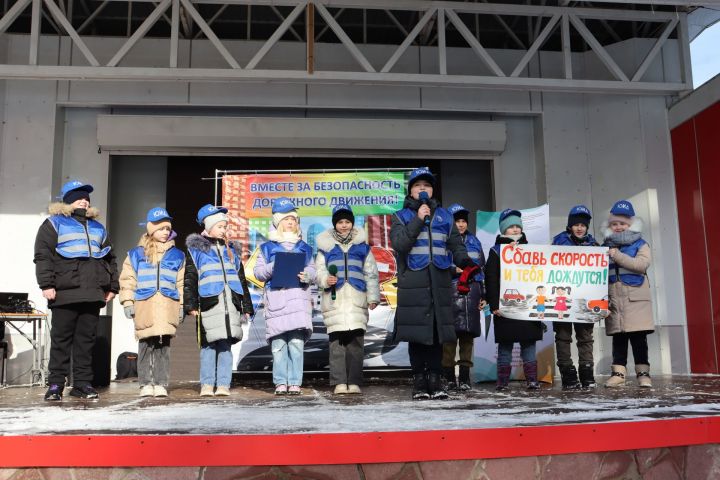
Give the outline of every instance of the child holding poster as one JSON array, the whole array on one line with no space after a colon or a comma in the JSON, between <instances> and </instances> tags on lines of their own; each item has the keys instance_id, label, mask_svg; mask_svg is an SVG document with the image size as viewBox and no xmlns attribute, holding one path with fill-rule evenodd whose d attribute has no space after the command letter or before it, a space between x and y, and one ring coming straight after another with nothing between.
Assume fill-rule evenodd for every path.
<instances>
[{"instance_id":1,"label":"child holding poster","mask_svg":"<svg viewBox=\"0 0 720 480\"><path fill-rule=\"evenodd\" d=\"M175 233L172 229L172 219L166 209L158 207L148 211L147 215L146 232L142 234L136 247L129 251L123 265L120 277L120 300L127 318L134 321L135 336L138 341L138 378L141 397L166 397L169 381L170 339L175 336L177 327L183 316L182 300L185 268L185 254L175 246Z\"/></svg>"},{"instance_id":2,"label":"child holding poster","mask_svg":"<svg viewBox=\"0 0 720 480\"><path fill-rule=\"evenodd\" d=\"M454 389L466 391L471 389L470 370L473 366L473 355L474 339L481 335L481 319L480 310L485 307L484 294L484 273L485 257L480 240L473 234L468 231L469 210L459 204L454 204L448 207L448 211L453 214L455 224L471 259L480 268L472 275L467 278L463 277L461 283L467 283L468 293L460 294L457 287L463 270L456 266L453 278L453 308L457 341L444 343L442 365L448 389ZM459 377L455 376L456 354L459 347Z\"/></svg>"},{"instance_id":3,"label":"child holding poster","mask_svg":"<svg viewBox=\"0 0 720 480\"><path fill-rule=\"evenodd\" d=\"M632 347L638 386L649 389L652 385L649 370L647 335L654 331L650 287L646 272L651 263L651 253L649 245L642 237L642 220L635 216L633 205L628 200L620 200L614 204L610 212L604 243L609 249L608 254L610 258L609 273L609 307L610 313L605 322L607 335L613 336L613 356L612 373L605 387L619 387L625 384L628 342Z\"/></svg>"},{"instance_id":4,"label":"child holding poster","mask_svg":"<svg viewBox=\"0 0 720 480\"><path fill-rule=\"evenodd\" d=\"M232 355L231 346L242 339L241 323L245 322L254 312L243 267L240 259L241 251L238 243L226 243L226 233L228 221L227 209L207 204L199 209L196 220L204 229L202 233L189 235L186 240L187 252L184 286L184 307L186 312L195 316L198 324L198 338L200 345L200 396L229 396L232 376Z\"/></svg>"},{"instance_id":5,"label":"child holding poster","mask_svg":"<svg viewBox=\"0 0 720 480\"><path fill-rule=\"evenodd\" d=\"M281 196L272 201L272 222L275 229L268 234L269 240L260 246L260 252L253 272L257 279L264 282L264 295L266 334L266 339L270 344L273 357L273 380L276 395L300 395L303 375L304 345L312 333L312 300L309 286L315 279L316 271L313 259L313 250L303 239L296 208L290 199ZM275 262L279 253L291 252L302 256L302 270L296 274L299 280L296 287L273 286L273 277L287 276L287 271L275 270Z\"/></svg>"},{"instance_id":6,"label":"child holding poster","mask_svg":"<svg viewBox=\"0 0 720 480\"><path fill-rule=\"evenodd\" d=\"M334 394L360 394L363 375L364 347L364 336L369 318L368 309L372 310L380 303L379 276L376 261L366 241L367 237L363 229L354 228L355 218L351 207L342 203L332 210L333 227L319 234L316 239L319 251L316 259L317 275L316 284L324 290L321 301L324 322L329 336L329 355L330 385L335 387Z\"/></svg>"},{"instance_id":7,"label":"child holding poster","mask_svg":"<svg viewBox=\"0 0 720 480\"><path fill-rule=\"evenodd\" d=\"M557 365L561 376L562 390L576 390L580 388L594 388L596 384L594 379L593 340L594 323L585 323L555 322L553 326L557 356ZM570 210L565 231L558 234L553 238L552 245L571 246L597 246L598 244L588 231L590 222L592 218L590 210L585 205L577 205ZM579 358L579 378L571 357L572 331L574 327ZM559 311L557 302L555 308Z\"/></svg>"},{"instance_id":8,"label":"child holding poster","mask_svg":"<svg viewBox=\"0 0 720 480\"><path fill-rule=\"evenodd\" d=\"M521 355L527 388L534 391L539 388L537 377L536 342L543 338L543 330L541 322L537 321L514 320L503 318L500 312L500 284L501 280L500 251L504 245L520 245L528 243L524 233L521 214L518 210L507 209L500 213L499 228L501 234L497 236L495 244L490 251L485 268L485 279L487 295L487 299L494 316L494 328L495 340L498 344L497 363L497 378L496 389L502 391L508 388L512 367L511 362L514 343L519 342L521 349Z\"/></svg>"}]
</instances>

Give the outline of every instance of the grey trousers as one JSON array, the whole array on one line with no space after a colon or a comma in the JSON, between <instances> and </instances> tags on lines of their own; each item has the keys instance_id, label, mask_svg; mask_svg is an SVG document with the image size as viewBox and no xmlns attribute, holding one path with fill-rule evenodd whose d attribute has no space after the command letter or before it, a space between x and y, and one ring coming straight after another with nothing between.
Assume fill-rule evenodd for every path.
<instances>
[{"instance_id":1,"label":"grey trousers","mask_svg":"<svg viewBox=\"0 0 720 480\"><path fill-rule=\"evenodd\" d=\"M572 366L571 352L572 332L574 326L580 364L593 364L593 332L594 324L562 322L556 322L552 325L555 332L555 342L558 367Z\"/></svg>"},{"instance_id":2,"label":"grey trousers","mask_svg":"<svg viewBox=\"0 0 720 480\"><path fill-rule=\"evenodd\" d=\"M329 334L329 347L330 385L346 384L351 385L362 385L363 377L364 343L364 330L358 328L357 330L338 332L333 332Z\"/></svg>"},{"instance_id":3,"label":"grey trousers","mask_svg":"<svg viewBox=\"0 0 720 480\"><path fill-rule=\"evenodd\" d=\"M138 369L138 380L141 387L147 385L155 385L167 387L169 382L170 342L170 336L155 336L139 340L138 359L137 365Z\"/></svg>"}]
</instances>

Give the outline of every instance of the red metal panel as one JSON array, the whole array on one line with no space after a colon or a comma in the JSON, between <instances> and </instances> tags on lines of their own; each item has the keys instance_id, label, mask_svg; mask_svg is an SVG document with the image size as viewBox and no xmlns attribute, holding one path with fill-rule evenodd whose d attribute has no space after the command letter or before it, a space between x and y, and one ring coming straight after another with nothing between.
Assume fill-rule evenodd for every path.
<instances>
[{"instance_id":1,"label":"red metal panel","mask_svg":"<svg viewBox=\"0 0 720 480\"><path fill-rule=\"evenodd\" d=\"M708 299L711 300L716 352L720 352L720 196L718 192L720 177L720 103L716 103L696 116L695 125L700 182L702 194L703 213L709 263L709 276L710 282Z\"/></svg>"},{"instance_id":2,"label":"red metal panel","mask_svg":"<svg viewBox=\"0 0 720 480\"><path fill-rule=\"evenodd\" d=\"M682 256L691 371L695 373L718 373L717 351L716 347L712 314L710 306L710 287L708 282L705 229L702 212L702 196L700 186L698 161L696 153L695 128L694 120L689 120L671 131L676 195Z\"/></svg>"},{"instance_id":3,"label":"red metal panel","mask_svg":"<svg viewBox=\"0 0 720 480\"><path fill-rule=\"evenodd\" d=\"M265 435L119 435L76 436L58 435L34 436L0 436L0 466L15 467L200 466L291 465L373 463L500 458L655 448L720 443L720 417L702 417L701 418L590 424L437 431Z\"/></svg>"}]
</instances>

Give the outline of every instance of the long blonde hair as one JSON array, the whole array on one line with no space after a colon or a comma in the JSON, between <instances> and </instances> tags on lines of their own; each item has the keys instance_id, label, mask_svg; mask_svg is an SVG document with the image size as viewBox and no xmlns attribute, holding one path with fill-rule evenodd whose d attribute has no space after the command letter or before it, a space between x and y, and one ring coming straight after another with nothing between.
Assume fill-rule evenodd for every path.
<instances>
[{"instance_id":1,"label":"long blonde hair","mask_svg":"<svg viewBox=\"0 0 720 480\"><path fill-rule=\"evenodd\" d=\"M158 249L158 242L152 238L152 236L145 232L140 238L139 242L139 246L143 247L146 259L150 264L156 265L161 261L162 256Z\"/></svg>"}]
</instances>

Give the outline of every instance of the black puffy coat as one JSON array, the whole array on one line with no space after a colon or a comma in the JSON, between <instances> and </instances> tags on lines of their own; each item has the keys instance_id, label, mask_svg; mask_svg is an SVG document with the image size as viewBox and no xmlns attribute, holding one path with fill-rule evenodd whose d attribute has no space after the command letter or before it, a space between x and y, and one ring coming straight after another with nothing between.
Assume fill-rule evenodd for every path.
<instances>
[{"instance_id":1,"label":"black puffy coat","mask_svg":"<svg viewBox=\"0 0 720 480\"><path fill-rule=\"evenodd\" d=\"M211 309L219 303L220 295L212 297L200 297L198 290L198 274L197 269L192 258L188 252L186 255L184 288L183 297L184 311L187 313L196 310L203 312ZM238 311L244 314L254 315L254 310L247 282L243 267L238 270L239 277L243 290L243 295L232 292L232 302ZM206 252L213 248L213 244L225 245L224 241L220 239L213 239L196 234L191 234L186 241L187 248L194 248ZM241 251L239 243L233 246L236 253Z\"/></svg>"},{"instance_id":2,"label":"black puffy coat","mask_svg":"<svg viewBox=\"0 0 720 480\"><path fill-rule=\"evenodd\" d=\"M530 321L506 319L496 315L493 318L495 341L499 343L538 341L542 339L543 335L542 323L538 321ZM487 300L493 312L499 309L501 271L500 266L500 258L494 249L491 249L485 267L485 281ZM500 245L512 243L512 239L498 235L495 243ZM518 243L521 244L527 244L528 243L524 233Z\"/></svg>"},{"instance_id":3,"label":"black puffy coat","mask_svg":"<svg viewBox=\"0 0 720 480\"><path fill-rule=\"evenodd\" d=\"M414 271L407 268L407 257L421 231L426 227L423 221L416 216L406 225L395 214L391 227L390 236L393 248L397 254L398 276L397 308L395 315L395 339L428 345L456 341L453 312L452 268L440 270L432 264L422 270ZM472 263L459 233L453 223L451 232L447 239L447 249L452 253L454 263L462 268ZM404 207L417 211L422 204L409 196L405 198ZM438 205L435 199L430 199L429 205L433 216Z\"/></svg>"},{"instance_id":4,"label":"black puffy coat","mask_svg":"<svg viewBox=\"0 0 720 480\"><path fill-rule=\"evenodd\" d=\"M49 308L80 303L96 303L104 305L106 292L119 293L118 273L115 254L112 248L106 256L100 259L92 258L65 258L56 252L58 234L50 220L46 219L40 227L37 233L34 250L34 262L36 266L36 279L41 290L53 288L57 291L55 301L48 301ZM49 206L50 215L62 215L71 217L84 224L90 219L97 217L98 211L93 208L86 210L73 210L69 204L55 203ZM102 247L110 246L110 242L106 239Z\"/></svg>"}]
</instances>

